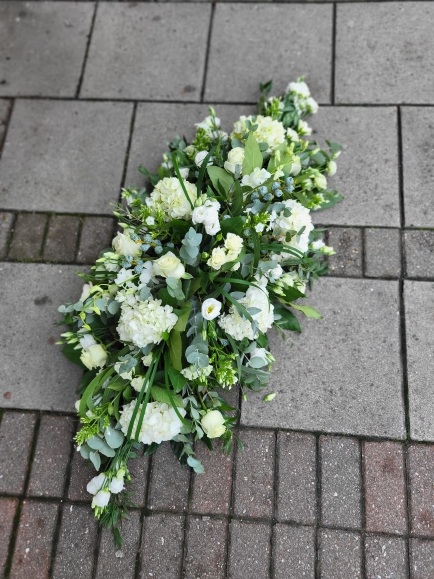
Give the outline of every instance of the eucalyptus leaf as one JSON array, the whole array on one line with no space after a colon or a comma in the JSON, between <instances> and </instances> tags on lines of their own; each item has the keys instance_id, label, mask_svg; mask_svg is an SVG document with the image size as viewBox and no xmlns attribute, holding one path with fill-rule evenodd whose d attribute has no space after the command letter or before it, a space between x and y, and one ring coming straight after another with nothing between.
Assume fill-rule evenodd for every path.
<instances>
[{"instance_id":1,"label":"eucalyptus leaf","mask_svg":"<svg viewBox=\"0 0 434 579\"><path fill-rule=\"evenodd\" d=\"M98 452L90 452L89 454L89 458L97 471L99 471L101 464L101 460L100 456Z\"/></svg>"},{"instance_id":2,"label":"eucalyptus leaf","mask_svg":"<svg viewBox=\"0 0 434 579\"><path fill-rule=\"evenodd\" d=\"M124 436L122 431L112 428L110 425L105 432L105 439L108 445L113 449L115 449L121 446L124 440Z\"/></svg>"}]
</instances>

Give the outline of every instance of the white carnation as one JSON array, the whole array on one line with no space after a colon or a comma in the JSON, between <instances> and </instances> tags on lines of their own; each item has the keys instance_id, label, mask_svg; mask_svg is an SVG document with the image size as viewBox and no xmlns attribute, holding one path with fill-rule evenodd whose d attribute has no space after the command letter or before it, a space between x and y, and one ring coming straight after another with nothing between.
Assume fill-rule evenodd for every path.
<instances>
[{"instance_id":1,"label":"white carnation","mask_svg":"<svg viewBox=\"0 0 434 579\"><path fill-rule=\"evenodd\" d=\"M149 402L146 407L145 413L142 425L139 433L138 440L143 443L148 445L154 442L158 444L164 441L170 440L180 432L182 424L174 409L165 403L155 402ZM136 400L126 405L125 405L120 413L120 423L122 432L126 435L129 427L136 404ZM143 404L140 404L131 436L135 438L139 415ZM184 417L186 413L185 409L178 408L180 415Z\"/></svg>"},{"instance_id":2,"label":"white carnation","mask_svg":"<svg viewBox=\"0 0 434 579\"><path fill-rule=\"evenodd\" d=\"M165 216L165 220L169 221L172 219L188 219L191 217L192 209L190 204L177 177L166 177L158 182L150 196L146 201L151 210L160 210ZM185 180L184 185L193 206L197 197L197 189L195 185Z\"/></svg>"},{"instance_id":3,"label":"white carnation","mask_svg":"<svg viewBox=\"0 0 434 579\"><path fill-rule=\"evenodd\" d=\"M142 348L151 343L159 344L163 338L164 332L170 332L178 320L178 316L173 312L173 308L170 305L162 306L160 300L149 299L142 302L138 302L132 306L125 302L121 305L122 310L117 329L121 341L126 342L131 342L138 347Z\"/></svg>"}]
</instances>

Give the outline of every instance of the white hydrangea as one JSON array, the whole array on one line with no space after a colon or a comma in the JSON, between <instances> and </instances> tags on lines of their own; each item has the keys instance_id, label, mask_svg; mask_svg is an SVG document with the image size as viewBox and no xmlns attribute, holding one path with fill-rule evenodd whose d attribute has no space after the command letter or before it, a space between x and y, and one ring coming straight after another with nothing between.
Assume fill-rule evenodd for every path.
<instances>
[{"instance_id":1,"label":"white hydrangea","mask_svg":"<svg viewBox=\"0 0 434 579\"><path fill-rule=\"evenodd\" d=\"M190 219L192 211L191 205L186 197L178 178L172 177L166 177L158 182L150 196L146 201L149 208L154 211L160 211L164 214L166 222L172 219ZM195 185L185 180L184 185L193 206L197 197L197 189Z\"/></svg>"},{"instance_id":2,"label":"white hydrangea","mask_svg":"<svg viewBox=\"0 0 434 579\"><path fill-rule=\"evenodd\" d=\"M173 312L173 308L170 305L162 306L160 300L149 299L142 302L138 302L131 306L126 302L123 302L121 308L122 310L117 329L121 342L131 342L138 347L142 348L151 343L159 344L163 338L164 332L170 332L178 320L178 316Z\"/></svg>"},{"instance_id":3,"label":"white hydrangea","mask_svg":"<svg viewBox=\"0 0 434 579\"><path fill-rule=\"evenodd\" d=\"M257 125L258 127L254 132L254 136L258 143L264 142L268 144L268 152L272 152L280 145L285 142L285 130L283 124L269 116L256 115L256 117L250 116L241 116L239 120L234 123L234 129L231 134L231 138L242 139L247 131L246 120L249 120L253 125Z\"/></svg>"},{"instance_id":4,"label":"white hydrangea","mask_svg":"<svg viewBox=\"0 0 434 579\"><path fill-rule=\"evenodd\" d=\"M148 402L146 409L138 440L145 444L160 443L164 441L170 440L180 433L182 423L174 409L165 403L155 402ZM125 405L120 413L120 423L122 432L126 435L128 430L137 401ZM139 417L142 404L141 404L137 413L135 423L132 430L132 437L135 437ZM183 418L186 413L185 409L179 408L178 411Z\"/></svg>"},{"instance_id":5,"label":"white hydrangea","mask_svg":"<svg viewBox=\"0 0 434 579\"><path fill-rule=\"evenodd\" d=\"M251 316L257 322L259 330L264 333L271 328L274 320L274 306L268 302L268 292L265 287L259 288L253 287L249 287L244 298L240 298L239 302L247 309L251 307L260 309L261 311ZM240 341L245 337L251 340L255 339L258 334L253 332L251 321L243 319L238 310L235 306L231 306L230 313L220 318L218 322L221 327L236 340Z\"/></svg>"},{"instance_id":6,"label":"white hydrangea","mask_svg":"<svg viewBox=\"0 0 434 579\"><path fill-rule=\"evenodd\" d=\"M189 380L194 380L199 378L206 377L210 375L213 369L212 365L206 366L208 367L195 369L194 364L188 367L181 370L181 374Z\"/></svg>"},{"instance_id":7,"label":"white hydrangea","mask_svg":"<svg viewBox=\"0 0 434 579\"><path fill-rule=\"evenodd\" d=\"M298 202L294 200L284 200L285 207L291 211L289 216L285 218L284 210L278 213L274 221L274 226L273 235L280 241L305 253L308 251L309 235L314 227L311 220L310 211ZM303 227L305 227L304 232L299 236L294 235L289 243L284 240L287 232L292 230L297 232Z\"/></svg>"},{"instance_id":8,"label":"white hydrangea","mask_svg":"<svg viewBox=\"0 0 434 579\"><path fill-rule=\"evenodd\" d=\"M272 176L266 169L256 167L253 172L248 175L244 175L242 179L242 185L252 187L250 188L255 188L261 185L268 179Z\"/></svg>"}]
</instances>

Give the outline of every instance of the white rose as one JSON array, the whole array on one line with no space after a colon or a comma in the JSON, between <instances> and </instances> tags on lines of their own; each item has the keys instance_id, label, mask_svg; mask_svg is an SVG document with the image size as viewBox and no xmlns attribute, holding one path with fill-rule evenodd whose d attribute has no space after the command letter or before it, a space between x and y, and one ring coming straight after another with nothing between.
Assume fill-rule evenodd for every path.
<instances>
[{"instance_id":1,"label":"white rose","mask_svg":"<svg viewBox=\"0 0 434 579\"><path fill-rule=\"evenodd\" d=\"M166 278L170 277L174 278L179 279L184 275L185 269L179 258L174 255L171 251L167 252L167 253L156 260L153 261L153 274L159 276Z\"/></svg>"},{"instance_id":2,"label":"white rose","mask_svg":"<svg viewBox=\"0 0 434 579\"><path fill-rule=\"evenodd\" d=\"M227 261L226 256L227 258L225 249L221 247L218 247L213 249L211 257L207 260L207 265L216 270L219 270L222 266Z\"/></svg>"},{"instance_id":3,"label":"white rose","mask_svg":"<svg viewBox=\"0 0 434 579\"><path fill-rule=\"evenodd\" d=\"M336 162L332 160L328 163L327 167L327 171L328 175L332 176L336 173L337 167Z\"/></svg>"},{"instance_id":4,"label":"white rose","mask_svg":"<svg viewBox=\"0 0 434 579\"><path fill-rule=\"evenodd\" d=\"M202 428L209 438L216 438L221 436L225 433L226 429L224 424L225 420L221 413L217 410L212 410L202 417L201 422Z\"/></svg>"},{"instance_id":5,"label":"white rose","mask_svg":"<svg viewBox=\"0 0 434 579\"><path fill-rule=\"evenodd\" d=\"M197 153L195 157L195 164L199 167L201 167L202 164L209 152L207 151L201 151ZM208 161L208 166L212 165L212 156Z\"/></svg>"},{"instance_id":6,"label":"white rose","mask_svg":"<svg viewBox=\"0 0 434 579\"><path fill-rule=\"evenodd\" d=\"M94 497L92 501L92 508L98 507L103 508L107 506L109 502L111 494L108 490L100 490Z\"/></svg>"},{"instance_id":7,"label":"white rose","mask_svg":"<svg viewBox=\"0 0 434 579\"><path fill-rule=\"evenodd\" d=\"M80 359L85 366L90 370L96 367L103 367L107 360L107 354L104 348L100 344L96 344L91 346L86 350L83 351L80 357Z\"/></svg>"},{"instance_id":8,"label":"white rose","mask_svg":"<svg viewBox=\"0 0 434 579\"><path fill-rule=\"evenodd\" d=\"M240 147L235 147L229 152L227 160L224 164L224 167L228 172L235 173L236 165L239 165L242 171L242 166L245 154L244 148Z\"/></svg>"},{"instance_id":9,"label":"white rose","mask_svg":"<svg viewBox=\"0 0 434 579\"><path fill-rule=\"evenodd\" d=\"M203 302L202 307L202 315L204 319L208 320L212 320L219 316L222 308L222 303L217 300L213 298L208 298Z\"/></svg>"},{"instance_id":10,"label":"white rose","mask_svg":"<svg viewBox=\"0 0 434 579\"><path fill-rule=\"evenodd\" d=\"M106 478L104 473L102 473L97 476L91 479L87 485L87 492L88 492L93 495L97 494L98 492L101 488Z\"/></svg>"},{"instance_id":11,"label":"white rose","mask_svg":"<svg viewBox=\"0 0 434 579\"><path fill-rule=\"evenodd\" d=\"M112 243L116 253L125 256L129 255L135 257L140 256L141 252L139 245L135 242L127 235L124 233L118 232Z\"/></svg>"},{"instance_id":12,"label":"white rose","mask_svg":"<svg viewBox=\"0 0 434 579\"><path fill-rule=\"evenodd\" d=\"M261 169L256 167L253 172L248 175L244 175L242 181L242 185L252 187L250 188L255 188L263 184L271 175L266 169Z\"/></svg>"},{"instance_id":13,"label":"white rose","mask_svg":"<svg viewBox=\"0 0 434 579\"><path fill-rule=\"evenodd\" d=\"M228 233L226 237L225 244L226 249L230 251L236 252L238 254L240 253L243 245L243 239L239 236L235 234L231 233Z\"/></svg>"},{"instance_id":14,"label":"white rose","mask_svg":"<svg viewBox=\"0 0 434 579\"><path fill-rule=\"evenodd\" d=\"M93 284L91 282L83 285L82 293L80 297L79 301L83 302L89 297L91 288L92 288Z\"/></svg>"}]
</instances>

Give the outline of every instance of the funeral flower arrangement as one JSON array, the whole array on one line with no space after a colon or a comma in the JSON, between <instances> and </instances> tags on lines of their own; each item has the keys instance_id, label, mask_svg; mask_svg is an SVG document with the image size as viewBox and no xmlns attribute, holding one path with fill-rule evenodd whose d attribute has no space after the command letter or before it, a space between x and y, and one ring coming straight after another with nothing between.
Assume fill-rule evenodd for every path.
<instances>
[{"instance_id":1,"label":"funeral flower arrangement","mask_svg":"<svg viewBox=\"0 0 434 579\"><path fill-rule=\"evenodd\" d=\"M155 175L141 167L153 187L123 190L123 202L114 210L120 226L110 249L102 252L90 274L80 274L86 282L79 301L58 308L71 331L62 334L65 355L86 369L81 382L77 406L81 427L75 438L81 455L92 462L99 474L90 481L86 489L93 495L92 508L102 523L114 529L118 545L121 540L117 525L131 503L125 485L131 480L127 462L141 451L151 455L166 440L179 459L199 473L204 469L194 454L194 441L201 439L212 451L214 438L221 438L223 449L229 453L233 442L234 410L225 399L225 392L238 386L245 400L247 390L258 391L266 385L274 358L266 346L268 329L301 331L294 309L310 317L321 317L316 310L303 303L306 286L327 270L322 256L333 251L322 242L322 231L314 229L309 211L328 208L342 198L337 191L328 188L326 174L333 176L341 146L327 141L326 151L306 137L312 133L305 118L319 109L302 78L290 84L284 97L269 97L271 82L264 85L257 115L240 117L229 135L223 131L214 110L199 124L191 144L176 136Z\"/></svg>"}]
</instances>

